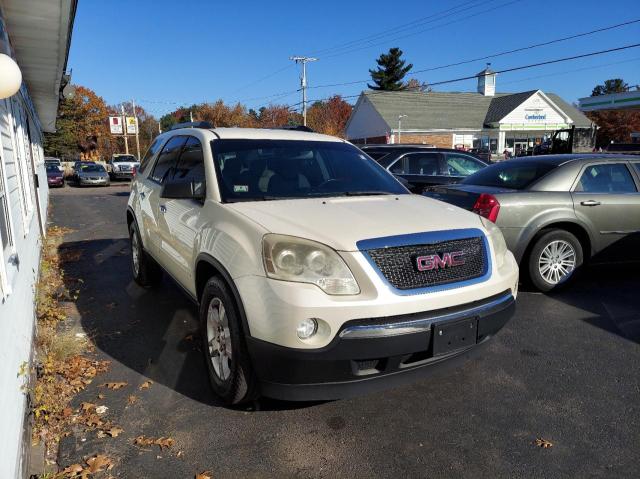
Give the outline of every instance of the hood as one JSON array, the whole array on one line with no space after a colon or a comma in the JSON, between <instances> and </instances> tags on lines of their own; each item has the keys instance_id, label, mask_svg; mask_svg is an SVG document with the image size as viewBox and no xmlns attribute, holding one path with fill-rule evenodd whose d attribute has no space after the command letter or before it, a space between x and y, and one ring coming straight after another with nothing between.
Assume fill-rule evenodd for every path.
<instances>
[{"instance_id":1,"label":"hood","mask_svg":"<svg viewBox=\"0 0 640 479\"><path fill-rule=\"evenodd\" d=\"M270 232L300 237L321 242L337 250L346 251L357 251L356 243L360 240L399 235L452 229L471 228L482 228L482 224L478 216L453 206L418 195L406 195L388 196L324 198L281 200L229 203L228 206L251 219Z\"/></svg>"}]
</instances>

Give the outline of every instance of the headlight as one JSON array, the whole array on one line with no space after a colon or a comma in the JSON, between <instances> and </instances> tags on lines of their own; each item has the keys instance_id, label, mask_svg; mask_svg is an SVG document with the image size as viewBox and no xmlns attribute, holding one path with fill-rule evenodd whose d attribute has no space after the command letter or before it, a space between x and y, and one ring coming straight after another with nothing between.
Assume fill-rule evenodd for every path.
<instances>
[{"instance_id":1,"label":"headlight","mask_svg":"<svg viewBox=\"0 0 640 479\"><path fill-rule=\"evenodd\" d=\"M273 234L266 234L263 239L263 255L266 273L268 277L280 280L315 284L326 293L332 295L354 295L360 292L358 284L342 258L332 249L320 243L296 237Z\"/></svg>"},{"instance_id":2,"label":"headlight","mask_svg":"<svg viewBox=\"0 0 640 479\"><path fill-rule=\"evenodd\" d=\"M483 225L488 231L488 237L493 247L497 264L497 268L501 268L504 262L505 256L508 250L504 237L500 229L491 221L483 217L480 217Z\"/></svg>"}]
</instances>

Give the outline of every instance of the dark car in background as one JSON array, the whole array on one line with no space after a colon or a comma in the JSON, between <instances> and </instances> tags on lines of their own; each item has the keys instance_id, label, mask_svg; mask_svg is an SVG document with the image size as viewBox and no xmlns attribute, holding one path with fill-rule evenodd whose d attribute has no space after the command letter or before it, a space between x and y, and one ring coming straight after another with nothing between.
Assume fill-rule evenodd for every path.
<instances>
[{"instance_id":1,"label":"dark car in background","mask_svg":"<svg viewBox=\"0 0 640 479\"><path fill-rule=\"evenodd\" d=\"M56 164L46 164L47 182L49 187L64 187L65 185L64 180L63 173Z\"/></svg>"},{"instance_id":2,"label":"dark car in background","mask_svg":"<svg viewBox=\"0 0 640 479\"><path fill-rule=\"evenodd\" d=\"M468 177L456 185L432 187L425 195L472 211L494 222L502 231L508 246L521 266L520 272L527 272L534 286L542 291L551 291L567 283L585 261L600 262L640 262L640 157L605 154L574 154L570 155L553 155L512 159L492 165Z\"/></svg>"},{"instance_id":3,"label":"dark car in background","mask_svg":"<svg viewBox=\"0 0 640 479\"><path fill-rule=\"evenodd\" d=\"M414 193L422 193L428 186L457 183L471 174L486 167L487 163L468 153L460 150L439 148L425 145L404 145L380 145L362 146L361 149L375 160L382 166L397 177L406 182L406 186Z\"/></svg>"}]
</instances>

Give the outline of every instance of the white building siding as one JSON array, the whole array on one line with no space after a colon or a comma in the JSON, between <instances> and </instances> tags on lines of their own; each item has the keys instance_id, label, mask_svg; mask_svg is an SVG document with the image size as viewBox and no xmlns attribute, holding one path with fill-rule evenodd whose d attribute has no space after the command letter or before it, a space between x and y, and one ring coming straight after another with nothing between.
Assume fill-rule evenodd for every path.
<instances>
[{"instance_id":1,"label":"white building siding","mask_svg":"<svg viewBox=\"0 0 640 479\"><path fill-rule=\"evenodd\" d=\"M7 249L0 245L0 251L4 250L0 259L0 478L22 477L25 472L22 457L24 421L27 404L25 391L26 377L17 375L22 365L30 362L35 321L34 298L35 285L38 277L41 246L40 229L35 208L37 204L35 196L37 190L42 211L47 211L48 190L41 147L41 135L34 121L30 122L31 141L27 135L27 112L19 93L9 100L0 100L0 171L4 173L4 178L0 178L6 186L12 243ZM34 161L40 187L36 190L32 173L33 169L30 151L35 152Z\"/></svg>"}]
</instances>

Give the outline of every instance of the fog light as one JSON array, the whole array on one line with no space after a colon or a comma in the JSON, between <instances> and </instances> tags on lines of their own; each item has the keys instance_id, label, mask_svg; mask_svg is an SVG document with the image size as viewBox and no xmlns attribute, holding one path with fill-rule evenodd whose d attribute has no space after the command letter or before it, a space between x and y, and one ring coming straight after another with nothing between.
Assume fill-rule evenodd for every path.
<instances>
[{"instance_id":1,"label":"fog light","mask_svg":"<svg viewBox=\"0 0 640 479\"><path fill-rule=\"evenodd\" d=\"M307 339L313 336L317 332L318 326L316 319L312 318L307 318L300 322L296 330L297 334L300 339Z\"/></svg>"}]
</instances>

